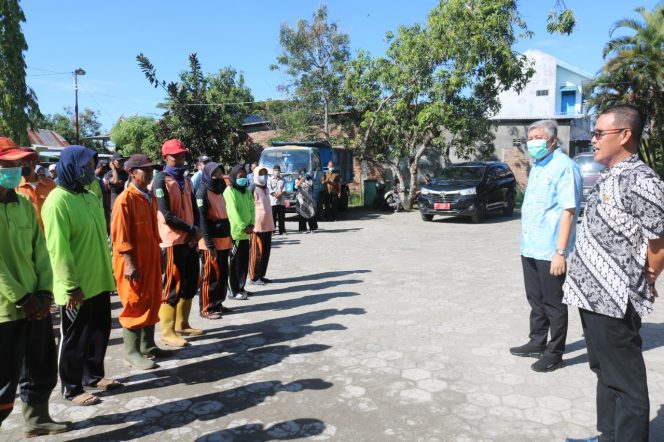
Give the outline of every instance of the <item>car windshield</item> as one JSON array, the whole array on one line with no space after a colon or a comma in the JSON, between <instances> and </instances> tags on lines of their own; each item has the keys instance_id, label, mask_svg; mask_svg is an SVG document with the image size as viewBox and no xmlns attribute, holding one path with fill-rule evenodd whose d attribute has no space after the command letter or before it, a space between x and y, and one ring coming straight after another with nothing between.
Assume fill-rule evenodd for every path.
<instances>
[{"instance_id":1,"label":"car windshield","mask_svg":"<svg viewBox=\"0 0 664 442\"><path fill-rule=\"evenodd\" d=\"M577 156L574 160L577 164L582 170L582 173L598 174L605 168L602 164L595 162L593 156L589 155Z\"/></svg>"},{"instance_id":2,"label":"car windshield","mask_svg":"<svg viewBox=\"0 0 664 442\"><path fill-rule=\"evenodd\" d=\"M451 166L444 169L435 180L436 181L456 180L461 181L476 181L481 180L485 171L485 166Z\"/></svg>"},{"instance_id":3,"label":"car windshield","mask_svg":"<svg viewBox=\"0 0 664 442\"><path fill-rule=\"evenodd\" d=\"M270 172L275 165L279 165L282 173L293 173L303 168L309 171L310 169L310 156L308 150L292 150L264 150L261 156L260 164L266 167Z\"/></svg>"}]
</instances>

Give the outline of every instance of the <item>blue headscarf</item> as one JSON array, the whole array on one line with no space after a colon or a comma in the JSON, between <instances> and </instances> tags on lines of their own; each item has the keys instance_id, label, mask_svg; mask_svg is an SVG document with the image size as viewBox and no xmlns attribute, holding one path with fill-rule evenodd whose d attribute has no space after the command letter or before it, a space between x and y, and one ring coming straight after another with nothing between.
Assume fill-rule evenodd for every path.
<instances>
[{"instance_id":1,"label":"blue headscarf","mask_svg":"<svg viewBox=\"0 0 664 442\"><path fill-rule=\"evenodd\" d=\"M222 193L226 186L224 179L213 179L212 175L217 169L221 167L217 162L211 162L206 164L202 171L202 182L208 189L214 193L218 194Z\"/></svg>"},{"instance_id":2,"label":"blue headscarf","mask_svg":"<svg viewBox=\"0 0 664 442\"><path fill-rule=\"evenodd\" d=\"M76 193L81 193L85 191L86 179L86 173L85 168L90 159L97 159L97 152L91 149L81 146L74 145L64 148L61 152L60 159L56 166L57 176L56 181L57 185ZM92 172L94 173L94 167Z\"/></svg>"}]
</instances>

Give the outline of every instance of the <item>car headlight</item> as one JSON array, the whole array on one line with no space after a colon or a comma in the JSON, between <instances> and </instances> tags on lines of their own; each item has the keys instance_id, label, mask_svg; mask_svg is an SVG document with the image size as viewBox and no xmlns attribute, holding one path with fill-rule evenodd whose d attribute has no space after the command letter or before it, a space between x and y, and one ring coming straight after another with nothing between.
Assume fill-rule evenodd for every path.
<instances>
[{"instance_id":1,"label":"car headlight","mask_svg":"<svg viewBox=\"0 0 664 442\"><path fill-rule=\"evenodd\" d=\"M476 187L472 187L472 188L463 189L459 191L460 195L464 196L471 195L475 195L476 193Z\"/></svg>"},{"instance_id":2,"label":"car headlight","mask_svg":"<svg viewBox=\"0 0 664 442\"><path fill-rule=\"evenodd\" d=\"M426 188L422 188L421 191L421 193L422 195L426 195L431 193L430 189Z\"/></svg>"}]
</instances>

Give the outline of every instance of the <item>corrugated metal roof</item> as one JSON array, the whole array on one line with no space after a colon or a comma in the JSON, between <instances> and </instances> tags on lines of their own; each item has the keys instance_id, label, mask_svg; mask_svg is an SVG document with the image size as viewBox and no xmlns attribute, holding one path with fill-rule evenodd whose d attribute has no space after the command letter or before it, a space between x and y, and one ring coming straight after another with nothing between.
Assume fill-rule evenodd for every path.
<instances>
[{"instance_id":1,"label":"corrugated metal roof","mask_svg":"<svg viewBox=\"0 0 664 442\"><path fill-rule=\"evenodd\" d=\"M34 130L29 128L27 131L29 140L32 146L45 146L49 148L61 149L70 145L70 143L66 140L59 134L55 131L43 129Z\"/></svg>"}]
</instances>

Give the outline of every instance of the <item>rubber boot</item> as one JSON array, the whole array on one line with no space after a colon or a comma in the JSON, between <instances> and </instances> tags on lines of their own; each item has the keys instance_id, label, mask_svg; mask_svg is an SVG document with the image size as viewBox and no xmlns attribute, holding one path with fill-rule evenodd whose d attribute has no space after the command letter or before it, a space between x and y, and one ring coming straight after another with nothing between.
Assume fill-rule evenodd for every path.
<instances>
[{"instance_id":1,"label":"rubber boot","mask_svg":"<svg viewBox=\"0 0 664 442\"><path fill-rule=\"evenodd\" d=\"M197 336L204 335L205 331L198 329L192 328L189 324L189 317L191 309L192 303L192 299L180 299L177 305L177 310L175 320L175 332L181 335L188 336Z\"/></svg>"},{"instance_id":2,"label":"rubber boot","mask_svg":"<svg viewBox=\"0 0 664 442\"><path fill-rule=\"evenodd\" d=\"M161 342L165 345L175 347L183 347L189 345L187 341L176 334L174 330L176 312L174 307L173 307L168 304L161 304L159 313L161 333Z\"/></svg>"},{"instance_id":3,"label":"rubber boot","mask_svg":"<svg viewBox=\"0 0 664 442\"><path fill-rule=\"evenodd\" d=\"M144 370L148 370L156 368L156 364L151 360L142 355L139 350L139 344L141 332L141 329L129 329L123 328L124 354L124 359L125 365Z\"/></svg>"},{"instance_id":4,"label":"rubber boot","mask_svg":"<svg viewBox=\"0 0 664 442\"><path fill-rule=\"evenodd\" d=\"M159 358L170 357L174 353L171 351L162 349L158 347L155 343L154 339L155 325L150 325L152 326L147 326L140 329L141 333L140 338L140 351L142 355L150 359Z\"/></svg>"},{"instance_id":5,"label":"rubber boot","mask_svg":"<svg viewBox=\"0 0 664 442\"><path fill-rule=\"evenodd\" d=\"M52 435L70 431L72 428L72 422L56 422L51 419L49 412L49 406L48 401L40 404L31 404L23 403L22 410L24 421L24 438L30 438L45 435Z\"/></svg>"}]
</instances>

